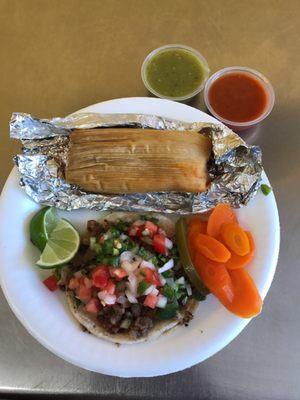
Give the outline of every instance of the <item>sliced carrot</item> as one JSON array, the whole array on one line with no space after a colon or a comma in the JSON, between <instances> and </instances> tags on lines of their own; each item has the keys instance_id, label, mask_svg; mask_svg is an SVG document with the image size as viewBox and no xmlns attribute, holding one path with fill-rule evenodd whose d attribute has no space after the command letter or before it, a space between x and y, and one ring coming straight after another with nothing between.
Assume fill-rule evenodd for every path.
<instances>
[{"instance_id":1,"label":"sliced carrot","mask_svg":"<svg viewBox=\"0 0 300 400\"><path fill-rule=\"evenodd\" d=\"M227 223L221 225L220 231L220 235L223 241L227 246L231 250L236 254L240 256L244 256L249 253L250 249L249 240L247 235L237 223Z\"/></svg>"},{"instance_id":2,"label":"sliced carrot","mask_svg":"<svg viewBox=\"0 0 300 400\"><path fill-rule=\"evenodd\" d=\"M191 248L193 248L209 259L216 262L225 263L228 261L231 255L230 251L220 242L212 237L204 234L198 233L194 238L191 244Z\"/></svg>"},{"instance_id":3,"label":"sliced carrot","mask_svg":"<svg viewBox=\"0 0 300 400\"><path fill-rule=\"evenodd\" d=\"M207 227L207 223L206 221L202 221L199 217L194 217L189 221L188 226L188 240L192 245L193 247L194 238L200 233L206 234Z\"/></svg>"},{"instance_id":4,"label":"sliced carrot","mask_svg":"<svg viewBox=\"0 0 300 400\"><path fill-rule=\"evenodd\" d=\"M247 236L249 241L250 249L249 253L244 256L240 256L238 255L233 252L231 253L231 257L225 264L226 268L231 269L236 269L241 268L245 266L251 262L254 256L255 246L254 240L252 234L249 232L245 232Z\"/></svg>"},{"instance_id":5,"label":"sliced carrot","mask_svg":"<svg viewBox=\"0 0 300 400\"><path fill-rule=\"evenodd\" d=\"M261 312L262 304L262 300L260 295L253 280L249 274L244 268L239 268L241 269L228 270L234 289L234 300L228 307L228 309L237 315L244 318L249 318L255 316Z\"/></svg>"},{"instance_id":6,"label":"sliced carrot","mask_svg":"<svg viewBox=\"0 0 300 400\"><path fill-rule=\"evenodd\" d=\"M204 221L198 216L193 216L188 222L188 229L189 231L193 231L193 229L197 230L201 230L202 231L198 233L202 233L206 234L207 222L208 221Z\"/></svg>"},{"instance_id":7,"label":"sliced carrot","mask_svg":"<svg viewBox=\"0 0 300 400\"><path fill-rule=\"evenodd\" d=\"M237 219L235 214L231 207L229 205L225 204L218 204L214 209L209 217L208 221L207 230L207 234L215 238L218 238L220 233L220 228L222 224L227 223L237 223Z\"/></svg>"},{"instance_id":8,"label":"sliced carrot","mask_svg":"<svg viewBox=\"0 0 300 400\"><path fill-rule=\"evenodd\" d=\"M192 255L193 263L206 287L210 290L229 311L243 318L250 318L260 313L262 306L262 299L251 277L246 270L242 268L235 270L227 270L224 264L215 262L208 259L199 253L193 253Z\"/></svg>"},{"instance_id":9,"label":"sliced carrot","mask_svg":"<svg viewBox=\"0 0 300 400\"><path fill-rule=\"evenodd\" d=\"M193 253L193 262L196 269L206 287L213 293L226 308L230 307L234 297L233 287L230 276L227 270L223 264L212 261L208 259L199 253Z\"/></svg>"}]
</instances>

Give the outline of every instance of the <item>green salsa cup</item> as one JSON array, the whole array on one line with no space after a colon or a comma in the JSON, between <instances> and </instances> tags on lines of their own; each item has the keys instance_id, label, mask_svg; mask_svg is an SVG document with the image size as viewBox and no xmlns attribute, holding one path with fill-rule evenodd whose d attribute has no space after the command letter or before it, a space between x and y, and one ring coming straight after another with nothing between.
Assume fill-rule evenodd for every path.
<instances>
[{"instance_id":1,"label":"green salsa cup","mask_svg":"<svg viewBox=\"0 0 300 400\"><path fill-rule=\"evenodd\" d=\"M141 74L143 82L147 89L154 95L161 98L179 101L185 101L190 99L199 93L204 87L210 73L209 67L204 57L196 50L187 46L176 44L170 44L153 50L145 59L142 65Z\"/></svg>"}]
</instances>

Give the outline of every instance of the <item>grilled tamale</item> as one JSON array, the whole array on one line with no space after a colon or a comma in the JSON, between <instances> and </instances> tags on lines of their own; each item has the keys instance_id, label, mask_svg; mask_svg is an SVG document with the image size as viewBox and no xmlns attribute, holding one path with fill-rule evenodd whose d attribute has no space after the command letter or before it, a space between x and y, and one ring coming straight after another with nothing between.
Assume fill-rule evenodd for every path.
<instances>
[{"instance_id":1,"label":"grilled tamale","mask_svg":"<svg viewBox=\"0 0 300 400\"><path fill-rule=\"evenodd\" d=\"M83 190L99 193L139 193L163 191L198 192L206 190L209 182L207 164L211 151L211 140L197 132L122 128L106 128L104 129L86 129L74 130L70 135L70 148L68 154L68 161L65 173L67 182L79 185Z\"/></svg>"}]
</instances>

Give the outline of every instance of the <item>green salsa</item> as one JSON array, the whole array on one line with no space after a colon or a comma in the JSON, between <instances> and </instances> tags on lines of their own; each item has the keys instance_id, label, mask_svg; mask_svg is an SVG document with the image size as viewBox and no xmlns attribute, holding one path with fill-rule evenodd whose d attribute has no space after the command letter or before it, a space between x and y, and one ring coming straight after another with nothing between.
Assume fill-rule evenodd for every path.
<instances>
[{"instance_id":1,"label":"green salsa","mask_svg":"<svg viewBox=\"0 0 300 400\"><path fill-rule=\"evenodd\" d=\"M146 67L145 75L149 85L155 92L167 97L184 97L194 92L201 84L206 77L207 69L193 53L187 50L181 49L168 49L159 52L150 59Z\"/></svg>"}]
</instances>

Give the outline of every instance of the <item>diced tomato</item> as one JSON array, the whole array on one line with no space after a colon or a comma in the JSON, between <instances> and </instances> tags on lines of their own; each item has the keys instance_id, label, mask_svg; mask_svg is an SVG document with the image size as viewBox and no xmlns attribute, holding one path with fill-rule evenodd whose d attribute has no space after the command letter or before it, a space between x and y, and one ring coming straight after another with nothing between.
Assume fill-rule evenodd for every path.
<instances>
[{"instance_id":1,"label":"diced tomato","mask_svg":"<svg viewBox=\"0 0 300 400\"><path fill-rule=\"evenodd\" d=\"M108 279L110 275L109 272L109 267L105 265L100 265L102 264L98 265L97 265L93 271L92 274L96 273L100 271L102 271L100 272L107 276Z\"/></svg>"},{"instance_id":2,"label":"diced tomato","mask_svg":"<svg viewBox=\"0 0 300 400\"><path fill-rule=\"evenodd\" d=\"M97 314L100 310L100 302L99 300L95 298L91 298L88 303L87 303L85 307L86 311L90 313Z\"/></svg>"},{"instance_id":3,"label":"diced tomato","mask_svg":"<svg viewBox=\"0 0 300 400\"><path fill-rule=\"evenodd\" d=\"M150 236L152 236L157 233L158 229L158 226L154 224L154 223L150 221L146 221L145 226L144 224L144 229L146 229L150 232Z\"/></svg>"},{"instance_id":4,"label":"diced tomato","mask_svg":"<svg viewBox=\"0 0 300 400\"><path fill-rule=\"evenodd\" d=\"M153 238L153 243L154 249L155 251L164 255L167 255L166 238L164 235L159 234L155 234Z\"/></svg>"},{"instance_id":5,"label":"diced tomato","mask_svg":"<svg viewBox=\"0 0 300 400\"><path fill-rule=\"evenodd\" d=\"M136 235L137 237L141 237L142 235L143 229L144 231L143 226L138 226L140 227L137 227Z\"/></svg>"},{"instance_id":6,"label":"diced tomato","mask_svg":"<svg viewBox=\"0 0 300 400\"><path fill-rule=\"evenodd\" d=\"M144 277L147 282L156 286L161 286L161 283L158 272L149 268L143 268L141 271L141 275Z\"/></svg>"},{"instance_id":7,"label":"diced tomato","mask_svg":"<svg viewBox=\"0 0 300 400\"><path fill-rule=\"evenodd\" d=\"M125 269L121 268L116 268L112 267L111 269L110 267L110 272L111 276L116 278L116 280L121 280L128 275L127 271Z\"/></svg>"},{"instance_id":8,"label":"diced tomato","mask_svg":"<svg viewBox=\"0 0 300 400\"><path fill-rule=\"evenodd\" d=\"M78 290L77 291L77 295L81 301L86 302L88 302L91 298L92 293L92 289L91 288L87 288L84 284L80 284L80 286Z\"/></svg>"},{"instance_id":9,"label":"diced tomato","mask_svg":"<svg viewBox=\"0 0 300 400\"><path fill-rule=\"evenodd\" d=\"M154 309L156 306L158 300L158 296L154 294L151 294L147 295L145 299L143 304L148 307Z\"/></svg>"},{"instance_id":10,"label":"diced tomato","mask_svg":"<svg viewBox=\"0 0 300 400\"><path fill-rule=\"evenodd\" d=\"M152 270L148 268L142 268L140 271L140 275L149 283L151 283L152 275Z\"/></svg>"},{"instance_id":11,"label":"diced tomato","mask_svg":"<svg viewBox=\"0 0 300 400\"><path fill-rule=\"evenodd\" d=\"M93 276L93 285L98 288L100 289L104 289L106 286L108 282L108 278L105 275L101 274L98 273L97 275Z\"/></svg>"},{"instance_id":12,"label":"diced tomato","mask_svg":"<svg viewBox=\"0 0 300 400\"><path fill-rule=\"evenodd\" d=\"M92 273L92 280L93 286L98 287L96 288L102 289L107 285L109 277L110 277L109 270L110 269L106 266L101 265L97 267L96 268Z\"/></svg>"},{"instance_id":13,"label":"diced tomato","mask_svg":"<svg viewBox=\"0 0 300 400\"><path fill-rule=\"evenodd\" d=\"M43 281L44 285L51 291L55 291L58 287L58 280L56 276L55 275L51 275Z\"/></svg>"},{"instance_id":14,"label":"diced tomato","mask_svg":"<svg viewBox=\"0 0 300 400\"><path fill-rule=\"evenodd\" d=\"M108 280L108 282L104 289L106 291L107 291L108 294L113 295L115 292L116 285L115 284L112 280Z\"/></svg>"},{"instance_id":15,"label":"diced tomato","mask_svg":"<svg viewBox=\"0 0 300 400\"><path fill-rule=\"evenodd\" d=\"M74 277L70 279L68 286L69 289L73 290L79 288L79 279Z\"/></svg>"},{"instance_id":16,"label":"diced tomato","mask_svg":"<svg viewBox=\"0 0 300 400\"><path fill-rule=\"evenodd\" d=\"M140 237L142 236L142 232L144 229L144 224L140 224L140 223L136 221L136 222L131 225L128 231L128 235L132 237L137 236L135 237Z\"/></svg>"}]
</instances>

